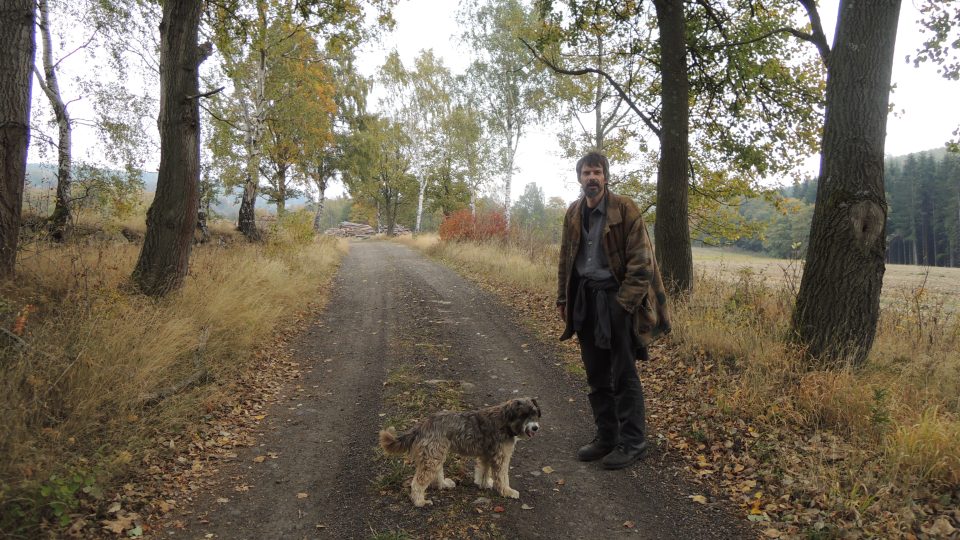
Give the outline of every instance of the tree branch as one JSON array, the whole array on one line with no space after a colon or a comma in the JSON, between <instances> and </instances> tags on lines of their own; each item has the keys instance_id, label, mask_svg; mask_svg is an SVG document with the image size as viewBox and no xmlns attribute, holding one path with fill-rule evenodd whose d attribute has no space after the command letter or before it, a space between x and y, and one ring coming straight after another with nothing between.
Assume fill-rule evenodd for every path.
<instances>
[{"instance_id":1,"label":"tree branch","mask_svg":"<svg viewBox=\"0 0 960 540\"><path fill-rule=\"evenodd\" d=\"M185 98L188 100L192 100L194 99L210 97L224 90L224 85L214 90L204 93L196 95L188 96Z\"/></svg>"},{"instance_id":2,"label":"tree branch","mask_svg":"<svg viewBox=\"0 0 960 540\"><path fill-rule=\"evenodd\" d=\"M86 48L93 40L97 34L101 30L98 26L84 44L80 45L72 51L57 60L57 62L53 64L53 68L55 71L59 64L75 53L82 49Z\"/></svg>"},{"instance_id":3,"label":"tree branch","mask_svg":"<svg viewBox=\"0 0 960 540\"><path fill-rule=\"evenodd\" d=\"M812 31L809 41L817 47L821 57L825 66L829 65L829 60L831 51L826 39L815 0L798 0L806 10L811 23Z\"/></svg>"},{"instance_id":4,"label":"tree branch","mask_svg":"<svg viewBox=\"0 0 960 540\"><path fill-rule=\"evenodd\" d=\"M575 70L565 70L555 65L537 52L526 40L520 38L521 42L530 50L534 57L556 72L561 74L578 76L592 73L603 76L617 91L621 97L651 130L659 137L662 131L653 124L652 120L643 113L626 93L622 86L615 81L610 75L601 70L593 68L586 68Z\"/></svg>"}]
</instances>

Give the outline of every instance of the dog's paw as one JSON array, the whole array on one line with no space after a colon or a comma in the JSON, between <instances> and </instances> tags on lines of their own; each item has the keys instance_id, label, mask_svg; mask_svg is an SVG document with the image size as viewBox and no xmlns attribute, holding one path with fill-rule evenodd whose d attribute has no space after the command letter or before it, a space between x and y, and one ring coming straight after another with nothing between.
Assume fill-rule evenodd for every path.
<instances>
[{"instance_id":1,"label":"dog's paw","mask_svg":"<svg viewBox=\"0 0 960 540\"><path fill-rule=\"evenodd\" d=\"M420 501L414 500L413 502L416 507L422 507L426 505L433 505L433 501L429 499L424 499Z\"/></svg>"},{"instance_id":2,"label":"dog's paw","mask_svg":"<svg viewBox=\"0 0 960 540\"><path fill-rule=\"evenodd\" d=\"M500 494L505 497L516 499L518 499L520 494L517 490L510 488L502 489Z\"/></svg>"},{"instance_id":3,"label":"dog's paw","mask_svg":"<svg viewBox=\"0 0 960 540\"><path fill-rule=\"evenodd\" d=\"M475 480L475 485L482 489L489 489L493 488L493 481L490 477L485 479Z\"/></svg>"},{"instance_id":4,"label":"dog's paw","mask_svg":"<svg viewBox=\"0 0 960 540\"><path fill-rule=\"evenodd\" d=\"M442 485L439 487L442 489L451 489L456 487L456 483L452 479L446 478L443 481Z\"/></svg>"}]
</instances>

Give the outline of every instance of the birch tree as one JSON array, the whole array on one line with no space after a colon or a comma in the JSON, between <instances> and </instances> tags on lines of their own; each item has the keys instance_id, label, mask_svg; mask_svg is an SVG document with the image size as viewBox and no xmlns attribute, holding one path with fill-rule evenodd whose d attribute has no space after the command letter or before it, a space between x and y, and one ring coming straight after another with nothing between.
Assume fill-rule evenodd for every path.
<instances>
[{"instance_id":1,"label":"birch tree","mask_svg":"<svg viewBox=\"0 0 960 540\"><path fill-rule=\"evenodd\" d=\"M515 171L515 158L519 143L531 124L541 118L550 103L546 89L546 75L525 50L520 38L531 34L535 19L532 12L517 0L482 0L468 3L463 16L469 28L463 38L477 57L469 70L469 75L480 88L485 100L483 111L488 126L500 139L496 170L502 174L504 183L504 210L508 228L510 223L512 178Z\"/></svg>"}]
</instances>

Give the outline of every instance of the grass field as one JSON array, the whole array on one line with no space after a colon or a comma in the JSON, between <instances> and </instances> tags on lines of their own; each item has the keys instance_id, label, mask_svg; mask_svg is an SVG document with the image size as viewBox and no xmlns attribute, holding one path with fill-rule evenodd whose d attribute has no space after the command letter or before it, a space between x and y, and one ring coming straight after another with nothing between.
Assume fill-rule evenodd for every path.
<instances>
[{"instance_id":1,"label":"grass field","mask_svg":"<svg viewBox=\"0 0 960 540\"><path fill-rule=\"evenodd\" d=\"M802 261L764 257L744 252L715 248L693 248L694 273L736 281L745 271L771 285L782 285L795 291L799 287ZM929 300L936 299L943 302L944 306L952 311L960 310L960 268L927 267L919 266L886 264L882 301L886 303L906 298L913 299L920 293Z\"/></svg>"}]
</instances>

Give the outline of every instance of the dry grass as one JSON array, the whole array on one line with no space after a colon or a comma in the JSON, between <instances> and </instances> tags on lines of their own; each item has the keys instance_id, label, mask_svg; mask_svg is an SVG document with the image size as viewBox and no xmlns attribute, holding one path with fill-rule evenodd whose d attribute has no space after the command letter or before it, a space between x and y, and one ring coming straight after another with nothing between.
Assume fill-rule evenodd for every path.
<instances>
[{"instance_id":1,"label":"dry grass","mask_svg":"<svg viewBox=\"0 0 960 540\"><path fill-rule=\"evenodd\" d=\"M863 524L871 518L904 522L907 530L919 530L917 523L926 518L911 513L912 498L942 500L960 487L960 318L954 304L960 295L960 270L888 266L880 322L873 351L864 367L828 370L812 368L790 340L790 317L800 270L797 263L737 255L729 257L714 250L694 250L694 263L697 270L695 293L687 303L675 305L674 330L670 338L674 353L686 362L714 366L709 385L724 418L781 435L782 452L769 452L771 471L796 469L797 455L786 448L807 448L802 473L813 498L818 491L839 513L854 512ZM423 236L415 242L416 247L494 280L542 294L555 288L555 260L523 261L523 251L503 245L444 244ZM704 381L690 380L684 395L696 395ZM813 450L822 433L831 446Z\"/></svg>"},{"instance_id":2,"label":"dry grass","mask_svg":"<svg viewBox=\"0 0 960 540\"><path fill-rule=\"evenodd\" d=\"M158 301L131 293L127 279L139 253L139 246L116 242L83 242L62 246L34 245L20 260L16 281L4 285L0 302L0 320L10 329L33 306L22 326L27 349L0 348L0 409L4 410L3 435L0 444L0 507L9 510L15 494L21 497L17 512L49 512L66 473L80 471L98 485L121 473L155 434L192 422L207 411L216 397L218 383L187 389L155 404L149 398L203 372L219 383L233 380L258 348L268 340L277 325L318 298L313 294L332 276L346 245L323 237L315 242L290 241L290 232L279 231L265 247L239 243L235 247L195 246L188 279L182 291Z\"/></svg>"},{"instance_id":3,"label":"dry grass","mask_svg":"<svg viewBox=\"0 0 960 540\"><path fill-rule=\"evenodd\" d=\"M483 244L468 242L440 242L436 234L422 234L415 237L400 237L397 241L419 249L453 264L464 266L482 275L498 276L521 288L543 292L551 292L556 290L556 258L559 252L557 245L546 245L514 239Z\"/></svg>"}]
</instances>

